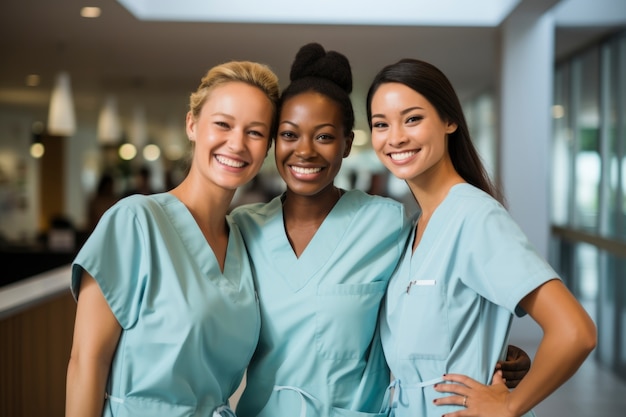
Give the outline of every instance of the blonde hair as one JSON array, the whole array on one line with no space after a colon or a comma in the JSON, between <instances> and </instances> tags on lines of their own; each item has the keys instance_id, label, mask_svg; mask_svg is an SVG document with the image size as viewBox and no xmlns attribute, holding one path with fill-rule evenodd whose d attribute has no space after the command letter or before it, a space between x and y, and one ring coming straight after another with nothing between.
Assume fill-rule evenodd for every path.
<instances>
[{"instance_id":1,"label":"blonde hair","mask_svg":"<svg viewBox=\"0 0 626 417\"><path fill-rule=\"evenodd\" d=\"M210 93L215 87L231 82L243 82L260 89L268 98L271 102L274 116L272 122L272 135L275 130L275 126L277 115L277 104L279 96L279 85L277 77L268 66L259 63L247 61L231 61L216 66L210 69L202 79L197 91L191 94L189 106L191 113L195 119L199 116L201 109Z\"/></svg>"}]
</instances>

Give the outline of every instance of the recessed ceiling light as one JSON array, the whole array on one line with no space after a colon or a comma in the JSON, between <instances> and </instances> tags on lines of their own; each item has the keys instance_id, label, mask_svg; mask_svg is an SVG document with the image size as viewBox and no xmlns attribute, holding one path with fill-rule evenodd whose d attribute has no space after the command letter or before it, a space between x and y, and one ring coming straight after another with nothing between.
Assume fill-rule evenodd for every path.
<instances>
[{"instance_id":1,"label":"recessed ceiling light","mask_svg":"<svg viewBox=\"0 0 626 417\"><path fill-rule=\"evenodd\" d=\"M98 7L83 7L81 10L81 16L87 18L95 18L99 17L101 13L101 9Z\"/></svg>"}]
</instances>

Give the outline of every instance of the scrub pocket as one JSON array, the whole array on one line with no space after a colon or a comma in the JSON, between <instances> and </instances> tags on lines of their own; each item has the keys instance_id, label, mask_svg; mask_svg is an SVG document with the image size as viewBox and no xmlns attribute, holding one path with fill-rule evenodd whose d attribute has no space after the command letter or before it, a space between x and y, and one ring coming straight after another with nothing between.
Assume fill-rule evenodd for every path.
<instances>
[{"instance_id":1,"label":"scrub pocket","mask_svg":"<svg viewBox=\"0 0 626 417\"><path fill-rule=\"evenodd\" d=\"M441 279L413 280L403 302L403 309L400 320L401 324L397 327L403 330L397 334L399 339L397 343L399 359L445 359L450 351L450 330L449 332L447 301L445 289L445 280Z\"/></svg>"},{"instance_id":2,"label":"scrub pocket","mask_svg":"<svg viewBox=\"0 0 626 417\"><path fill-rule=\"evenodd\" d=\"M316 332L315 337L317 350L323 358L332 360L353 359L361 359L372 340L377 323L380 304L387 286L386 280L364 284L340 284L318 287L316 298L316 309L315 316Z\"/></svg>"}]
</instances>

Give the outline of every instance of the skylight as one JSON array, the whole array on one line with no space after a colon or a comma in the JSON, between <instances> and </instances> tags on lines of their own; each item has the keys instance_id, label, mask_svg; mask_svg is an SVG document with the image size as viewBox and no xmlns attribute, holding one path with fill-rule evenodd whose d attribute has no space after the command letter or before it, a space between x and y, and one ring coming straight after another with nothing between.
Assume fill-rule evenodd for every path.
<instances>
[{"instance_id":1,"label":"skylight","mask_svg":"<svg viewBox=\"0 0 626 417\"><path fill-rule=\"evenodd\" d=\"M205 0L117 0L136 17L141 20L173 21L263 23L286 24L399 25L443 26L498 26L521 0L326 0L306 1L284 0L233 0L227 1Z\"/></svg>"}]
</instances>

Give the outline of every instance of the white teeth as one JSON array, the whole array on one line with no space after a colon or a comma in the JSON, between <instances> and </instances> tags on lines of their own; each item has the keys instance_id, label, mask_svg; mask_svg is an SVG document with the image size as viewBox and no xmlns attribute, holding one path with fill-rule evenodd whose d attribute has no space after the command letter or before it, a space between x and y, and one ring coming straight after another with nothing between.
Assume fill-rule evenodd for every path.
<instances>
[{"instance_id":1,"label":"white teeth","mask_svg":"<svg viewBox=\"0 0 626 417\"><path fill-rule=\"evenodd\" d=\"M216 159L222 164L232 167L236 168L240 168L244 166L245 162L233 160L229 158L225 157L221 155L215 155Z\"/></svg>"},{"instance_id":2,"label":"white teeth","mask_svg":"<svg viewBox=\"0 0 626 417\"><path fill-rule=\"evenodd\" d=\"M312 174L320 172L323 168L308 168L295 166L291 166L291 169L297 173L302 174Z\"/></svg>"},{"instance_id":3,"label":"white teeth","mask_svg":"<svg viewBox=\"0 0 626 417\"><path fill-rule=\"evenodd\" d=\"M406 151L408 152L393 153L389 154L390 158L397 161L406 159L416 154L418 152L414 151Z\"/></svg>"}]
</instances>

